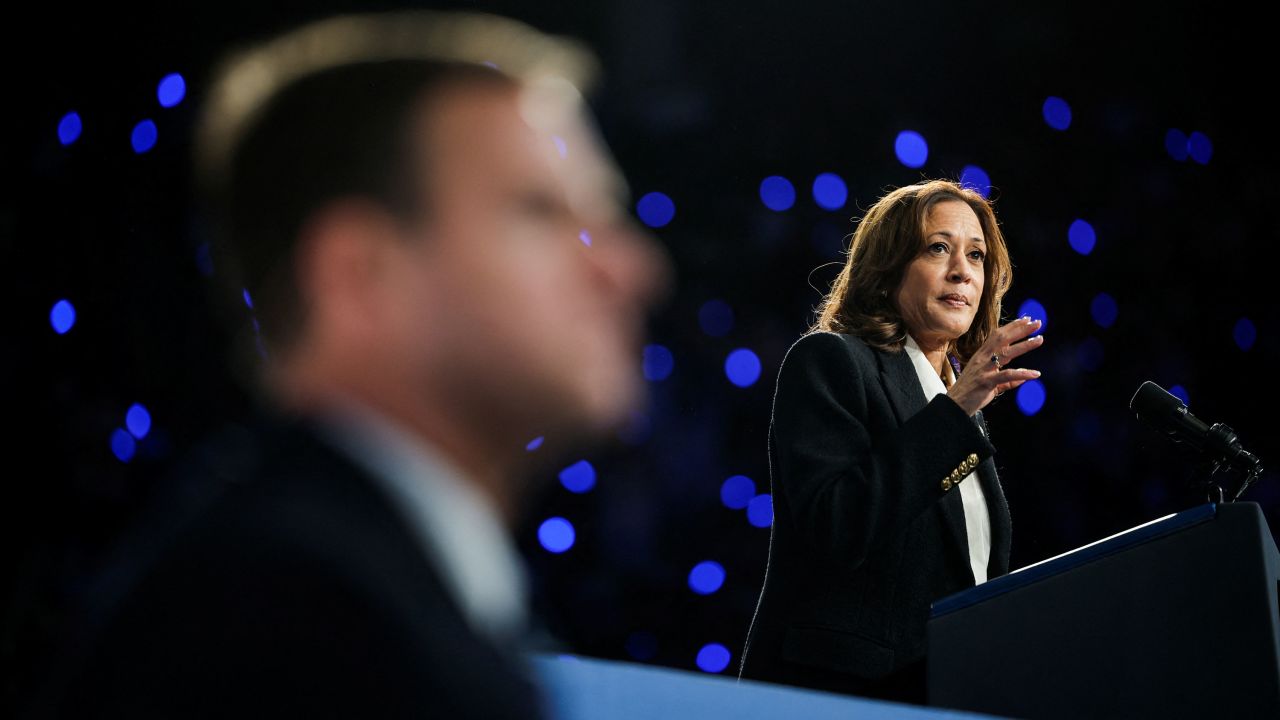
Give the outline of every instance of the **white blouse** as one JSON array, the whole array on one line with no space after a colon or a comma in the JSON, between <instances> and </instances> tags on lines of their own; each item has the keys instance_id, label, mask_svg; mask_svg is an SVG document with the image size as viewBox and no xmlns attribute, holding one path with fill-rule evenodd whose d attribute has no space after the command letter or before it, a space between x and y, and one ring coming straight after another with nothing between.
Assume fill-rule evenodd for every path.
<instances>
[{"instance_id":1,"label":"white blouse","mask_svg":"<svg viewBox=\"0 0 1280 720\"><path fill-rule=\"evenodd\" d=\"M991 530L989 514L985 496L975 470L960 482L960 488L965 520L970 562L976 585L987 581L987 571L991 545ZM941 378L912 337L907 334L905 349L912 361L921 384L926 402L931 401L937 394L944 394L948 391ZM943 363L950 380L954 385L955 375L949 361Z\"/></svg>"}]
</instances>

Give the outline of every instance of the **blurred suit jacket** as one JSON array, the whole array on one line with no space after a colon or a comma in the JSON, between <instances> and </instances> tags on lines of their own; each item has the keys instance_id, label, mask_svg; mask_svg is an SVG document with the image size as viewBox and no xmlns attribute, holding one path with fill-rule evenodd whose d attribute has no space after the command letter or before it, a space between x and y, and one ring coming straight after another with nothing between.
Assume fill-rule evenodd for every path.
<instances>
[{"instance_id":1,"label":"blurred suit jacket","mask_svg":"<svg viewBox=\"0 0 1280 720\"><path fill-rule=\"evenodd\" d=\"M98 594L93 618L37 713L74 717L182 717L279 716L522 718L542 716L540 699L507 650L474 632L404 519L364 470L323 441L317 427L299 419L267 418L251 428L240 428L210 447L178 478L181 487L159 507L158 524L139 537Z\"/></svg>"},{"instance_id":2,"label":"blurred suit jacket","mask_svg":"<svg viewBox=\"0 0 1280 720\"><path fill-rule=\"evenodd\" d=\"M999 482L981 414L971 419L945 394L926 402L917 373L907 353L875 350L853 335L819 332L803 336L787 352L779 372L770 427L769 450L774 517L765 582L742 657L740 677L911 702L925 702L924 673L925 630L931 602L974 585L959 486L944 482L953 472L975 467L989 507L992 537L988 573L992 579L1008 572L1011 527L1008 507Z\"/></svg>"}]
</instances>

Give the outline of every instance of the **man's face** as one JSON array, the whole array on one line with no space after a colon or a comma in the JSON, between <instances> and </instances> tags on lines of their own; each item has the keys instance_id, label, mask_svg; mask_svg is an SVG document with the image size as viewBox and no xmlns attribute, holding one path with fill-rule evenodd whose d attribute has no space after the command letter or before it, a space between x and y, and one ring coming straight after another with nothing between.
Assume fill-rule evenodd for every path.
<instances>
[{"instance_id":1,"label":"man's face","mask_svg":"<svg viewBox=\"0 0 1280 720\"><path fill-rule=\"evenodd\" d=\"M600 430L619 422L641 397L640 362L646 306L665 279L666 265L650 239L629 224L616 196L612 166L575 115L555 111L565 107L536 102L526 90L476 86L446 91L420 128L426 150L425 221L411 242L405 243L403 294L408 352L431 396L449 398L445 411L472 414L471 420L493 424L493 433L514 430L540 434L569 429Z\"/></svg>"}]
</instances>

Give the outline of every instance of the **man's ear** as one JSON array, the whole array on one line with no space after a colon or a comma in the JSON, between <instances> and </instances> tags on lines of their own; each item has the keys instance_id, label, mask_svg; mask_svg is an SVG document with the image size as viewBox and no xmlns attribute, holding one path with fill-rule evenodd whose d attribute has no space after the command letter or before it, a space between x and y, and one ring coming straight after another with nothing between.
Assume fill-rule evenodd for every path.
<instances>
[{"instance_id":1,"label":"man's ear","mask_svg":"<svg viewBox=\"0 0 1280 720\"><path fill-rule=\"evenodd\" d=\"M360 199L345 199L331 203L310 218L300 232L296 252L297 283L300 297L314 330L357 329L377 320L377 293L387 268L389 243L394 242L394 224L388 213L374 202Z\"/></svg>"}]
</instances>

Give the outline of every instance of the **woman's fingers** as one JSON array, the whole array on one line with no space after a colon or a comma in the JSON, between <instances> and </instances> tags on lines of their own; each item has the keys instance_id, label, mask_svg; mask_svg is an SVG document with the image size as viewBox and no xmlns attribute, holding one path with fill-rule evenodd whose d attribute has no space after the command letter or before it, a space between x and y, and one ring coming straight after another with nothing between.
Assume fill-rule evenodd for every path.
<instances>
[{"instance_id":1,"label":"woman's fingers","mask_svg":"<svg viewBox=\"0 0 1280 720\"><path fill-rule=\"evenodd\" d=\"M1006 361L1018 357L1039 347L1043 344L1044 339L1044 335L1038 335L1021 342L1015 343L1002 349L999 353L1002 364L1006 364Z\"/></svg>"}]
</instances>

